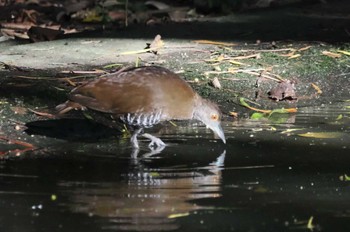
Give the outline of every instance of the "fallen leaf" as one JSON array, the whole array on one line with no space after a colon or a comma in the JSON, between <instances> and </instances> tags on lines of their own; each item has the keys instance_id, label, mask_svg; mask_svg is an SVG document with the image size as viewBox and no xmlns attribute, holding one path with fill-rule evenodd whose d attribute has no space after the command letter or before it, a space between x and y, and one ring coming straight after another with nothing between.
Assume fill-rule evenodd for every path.
<instances>
[{"instance_id":1,"label":"fallen leaf","mask_svg":"<svg viewBox=\"0 0 350 232\"><path fill-rule=\"evenodd\" d=\"M233 60L229 60L229 63L237 65L244 65L246 64Z\"/></svg>"},{"instance_id":2,"label":"fallen leaf","mask_svg":"<svg viewBox=\"0 0 350 232\"><path fill-rule=\"evenodd\" d=\"M164 45L163 39L162 41L160 35L157 35L153 41L152 43L147 43L147 47L146 48L141 50L129 51L120 53L120 55L128 55L144 53L151 52L156 54Z\"/></svg>"},{"instance_id":3,"label":"fallen leaf","mask_svg":"<svg viewBox=\"0 0 350 232\"><path fill-rule=\"evenodd\" d=\"M261 58L261 54L259 53L255 54L245 56L241 56L233 57L232 59L236 60L247 59L254 58L259 59Z\"/></svg>"},{"instance_id":4,"label":"fallen leaf","mask_svg":"<svg viewBox=\"0 0 350 232\"><path fill-rule=\"evenodd\" d=\"M313 46L308 46L298 49L298 51L304 51L309 49Z\"/></svg>"},{"instance_id":5,"label":"fallen leaf","mask_svg":"<svg viewBox=\"0 0 350 232\"><path fill-rule=\"evenodd\" d=\"M342 119L343 119L343 115L341 114L339 114L337 118L334 120L338 121Z\"/></svg>"},{"instance_id":6,"label":"fallen leaf","mask_svg":"<svg viewBox=\"0 0 350 232\"><path fill-rule=\"evenodd\" d=\"M236 112L231 111L230 110L229 115L234 117L237 118L238 117L238 113Z\"/></svg>"},{"instance_id":7,"label":"fallen leaf","mask_svg":"<svg viewBox=\"0 0 350 232\"><path fill-rule=\"evenodd\" d=\"M101 22L102 22L103 18L94 8L93 10L87 11L86 11L84 16L85 16L82 21L86 23Z\"/></svg>"},{"instance_id":8,"label":"fallen leaf","mask_svg":"<svg viewBox=\"0 0 350 232\"><path fill-rule=\"evenodd\" d=\"M233 43L222 42L207 40L193 40L192 42L198 43L201 44L209 44L214 45L229 46L234 46L237 44Z\"/></svg>"},{"instance_id":9,"label":"fallen leaf","mask_svg":"<svg viewBox=\"0 0 350 232\"><path fill-rule=\"evenodd\" d=\"M174 214L169 215L168 218L171 219L181 217L189 216L190 215L187 211L186 213L182 213Z\"/></svg>"},{"instance_id":10,"label":"fallen leaf","mask_svg":"<svg viewBox=\"0 0 350 232\"><path fill-rule=\"evenodd\" d=\"M338 178L342 181L350 181L350 176L349 176L346 174L342 175Z\"/></svg>"},{"instance_id":11,"label":"fallen leaf","mask_svg":"<svg viewBox=\"0 0 350 232\"><path fill-rule=\"evenodd\" d=\"M313 216L311 216L308 221L307 225L307 229L311 230L312 232L315 227L313 224Z\"/></svg>"},{"instance_id":12,"label":"fallen leaf","mask_svg":"<svg viewBox=\"0 0 350 232\"><path fill-rule=\"evenodd\" d=\"M317 94L322 94L322 91L316 84L312 83L311 82L311 86L316 90Z\"/></svg>"},{"instance_id":13,"label":"fallen leaf","mask_svg":"<svg viewBox=\"0 0 350 232\"><path fill-rule=\"evenodd\" d=\"M340 58L341 56L341 54L339 54L327 51L323 51L322 54L332 58Z\"/></svg>"},{"instance_id":14,"label":"fallen leaf","mask_svg":"<svg viewBox=\"0 0 350 232\"><path fill-rule=\"evenodd\" d=\"M258 112L254 112L251 116L250 118L256 120L258 120L266 117L266 114Z\"/></svg>"},{"instance_id":15,"label":"fallen leaf","mask_svg":"<svg viewBox=\"0 0 350 232\"><path fill-rule=\"evenodd\" d=\"M310 138L325 139L329 139L338 138L342 136L342 133L338 132L309 132L302 134L298 134L298 136Z\"/></svg>"},{"instance_id":16,"label":"fallen leaf","mask_svg":"<svg viewBox=\"0 0 350 232\"><path fill-rule=\"evenodd\" d=\"M157 54L160 49L164 47L164 43L163 40L162 40L160 35L158 35L160 34L156 35L154 39L150 44L148 43L146 48L144 49L150 49L150 53L151 52L155 54Z\"/></svg>"},{"instance_id":17,"label":"fallen leaf","mask_svg":"<svg viewBox=\"0 0 350 232\"><path fill-rule=\"evenodd\" d=\"M345 55L350 56L350 52L348 51L341 50L337 50L338 53L341 53Z\"/></svg>"},{"instance_id":18,"label":"fallen leaf","mask_svg":"<svg viewBox=\"0 0 350 232\"><path fill-rule=\"evenodd\" d=\"M297 58L301 56L300 54L295 54L290 56L289 55L288 59L293 59Z\"/></svg>"},{"instance_id":19,"label":"fallen leaf","mask_svg":"<svg viewBox=\"0 0 350 232\"><path fill-rule=\"evenodd\" d=\"M217 77L216 77L211 81L213 82L211 82L214 87L219 89L223 88L221 86L221 84Z\"/></svg>"}]
</instances>

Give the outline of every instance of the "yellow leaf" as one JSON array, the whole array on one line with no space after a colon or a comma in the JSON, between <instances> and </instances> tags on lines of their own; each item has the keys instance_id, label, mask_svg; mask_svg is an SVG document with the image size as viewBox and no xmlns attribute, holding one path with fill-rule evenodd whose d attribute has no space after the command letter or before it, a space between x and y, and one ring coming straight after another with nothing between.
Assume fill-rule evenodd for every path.
<instances>
[{"instance_id":1,"label":"yellow leaf","mask_svg":"<svg viewBox=\"0 0 350 232\"><path fill-rule=\"evenodd\" d=\"M231 111L230 110L229 115L236 118L238 117L238 113L236 112Z\"/></svg>"},{"instance_id":2,"label":"yellow leaf","mask_svg":"<svg viewBox=\"0 0 350 232\"><path fill-rule=\"evenodd\" d=\"M93 11L87 12L86 16L83 20L83 22L101 22L103 19L103 17L99 15L98 14L96 11L92 10Z\"/></svg>"},{"instance_id":3,"label":"yellow leaf","mask_svg":"<svg viewBox=\"0 0 350 232\"><path fill-rule=\"evenodd\" d=\"M239 101L240 99L240 104L245 107L254 111L260 112L263 113L271 113L272 110L266 110L260 109L253 107L252 107L248 104L245 102L245 98L240 98Z\"/></svg>"},{"instance_id":4,"label":"yellow leaf","mask_svg":"<svg viewBox=\"0 0 350 232\"><path fill-rule=\"evenodd\" d=\"M237 65L245 65L243 63L233 60L229 60L229 63Z\"/></svg>"},{"instance_id":5,"label":"yellow leaf","mask_svg":"<svg viewBox=\"0 0 350 232\"><path fill-rule=\"evenodd\" d=\"M340 113L337 118L334 120L338 121L342 119L343 117L342 113L341 115Z\"/></svg>"},{"instance_id":6,"label":"yellow leaf","mask_svg":"<svg viewBox=\"0 0 350 232\"><path fill-rule=\"evenodd\" d=\"M342 134L343 133L337 132L309 132L302 134L298 134L299 136L304 137L310 138L325 139L339 138Z\"/></svg>"},{"instance_id":7,"label":"yellow leaf","mask_svg":"<svg viewBox=\"0 0 350 232\"><path fill-rule=\"evenodd\" d=\"M343 175L338 178L342 181L350 181L350 177L346 174Z\"/></svg>"},{"instance_id":8,"label":"yellow leaf","mask_svg":"<svg viewBox=\"0 0 350 232\"><path fill-rule=\"evenodd\" d=\"M350 52L349 51L339 50L336 52L341 53L345 55L350 56Z\"/></svg>"},{"instance_id":9,"label":"yellow leaf","mask_svg":"<svg viewBox=\"0 0 350 232\"><path fill-rule=\"evenodd\" d=\"M307 229L311 230L312 232L315 227L313 224L313 217L312 215L308 221L307 225Z\"/></svg>"},{"instance_id":10,"label":"yellow leaf","mask_svg":"<svg viewBox=\"0 0 350 232\"><path fill-rule=\"evenodd\" d=\"M322 94L322 89L321 91L320 87L313 83L311 83L311 86L316 90L317 94Z\"/></svg>"},{"instance_id":11,"label":"yellow leaf","mask_svg":"<svg viewBox=\"0 0 350 232\"><path fill-rule=\"evenodd\" d=\"M182 213L174 214L169 215L168 218L171 219L181 217L189 216L189 214L187 211L186 213Z\"/></svg>"},{"instance_id":12,"label":"yellow leaf","mask_svg":"<svg viewBox=\"0 0 350 232\"><path fill-rule=\"evenodd\" d=\"M287 58L289 59L293 59L297 58L301 56L300 54L295 54Z\"/></svg>"}]
</instances>

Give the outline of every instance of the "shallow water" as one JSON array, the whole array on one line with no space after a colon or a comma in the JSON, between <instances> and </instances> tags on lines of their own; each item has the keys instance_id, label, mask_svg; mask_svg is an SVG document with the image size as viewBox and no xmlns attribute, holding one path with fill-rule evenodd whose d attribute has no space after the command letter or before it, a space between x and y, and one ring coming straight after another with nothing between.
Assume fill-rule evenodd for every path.
<instances>
[{"instance_id":1,"label":"shallow water","mask_svg":"<svg viewBox=\"0 0 350 232\"><path fill-rule=\"evenodd\" d=\"M165 149L151 152L144 141L136 159L127 139L106 138L99 141L76 141L72 142L35 135L36 139L44 141L38 149L21 154L3 156L0 162L0 231L186 231L350 231L350 187L345 175L350 175L350 121L348 103L340 103L313 108L301 108L296 115L274 115L264 120L226 120L223 125L227 139L227 145L213 138L212 133L198 124L173 126L168 124L161 129L161 137L168 145ZM303 137L298 134L317 132L313 137ZM324 136L332 138L314 138Z\"/></svg>"}]
</instances>

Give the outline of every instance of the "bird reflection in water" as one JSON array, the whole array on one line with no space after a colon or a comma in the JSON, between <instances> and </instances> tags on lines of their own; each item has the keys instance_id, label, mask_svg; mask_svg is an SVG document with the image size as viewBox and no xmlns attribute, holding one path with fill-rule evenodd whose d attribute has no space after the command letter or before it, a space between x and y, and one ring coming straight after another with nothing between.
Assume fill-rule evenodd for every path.
<instances>
[{"instance_id":1,"label":"bird reflection in water","mask_svg":"<svg viewBox=\"0 0 350 232\"><path fill-rule=\"evenodd\" d=\"M210 198L216 198L221 196L221 181L226 151L223 151L216 160L205 166L190 167L180 166L179 165L159 168L150 168L149 161L140 159L146 155L139 156L139 162L131 164L130 170L126 173L122 174L122 180L117 182L97 183L61 182L59 185L68 196L70 202L69 205L70 210L76 213L83 213L88 215L92 218L96 217L102 228L107 229L131 231L129 230L170 230L177 229L179 226L174 218L180 215L187 216L205 207L196 204L190 201L197 199ZM66 186L69 186L70 190L64 190Z\"/></svg>"}]
</instances>

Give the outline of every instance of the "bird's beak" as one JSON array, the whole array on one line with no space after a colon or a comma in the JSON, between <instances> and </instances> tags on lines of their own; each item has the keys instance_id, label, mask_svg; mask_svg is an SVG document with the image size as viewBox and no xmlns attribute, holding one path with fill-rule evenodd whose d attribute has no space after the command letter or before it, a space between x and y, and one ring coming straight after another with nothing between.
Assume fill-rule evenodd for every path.
<instances>
[{"instance_id":1,"label":"bird's beak","mask_svg":"<svg viewBox=\"0 0 350 232\"><path fill-rule=\"evenodd\" d=\"M226 143L226 141L224 133L222 128L220 124L217 124L213 126L210 126L210 130L211 128L215 134L222 140L225 145Z\"/></svg>"}]
</instances>

